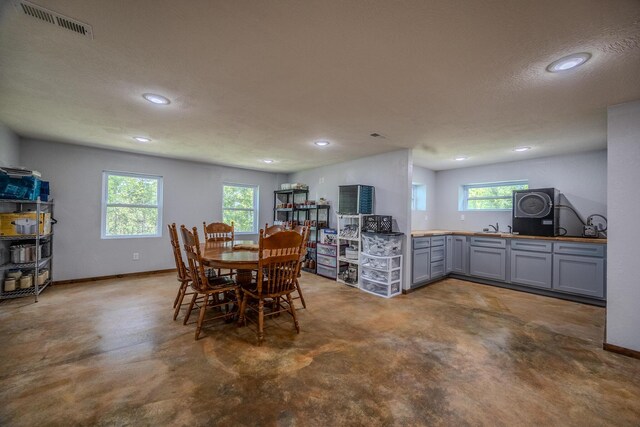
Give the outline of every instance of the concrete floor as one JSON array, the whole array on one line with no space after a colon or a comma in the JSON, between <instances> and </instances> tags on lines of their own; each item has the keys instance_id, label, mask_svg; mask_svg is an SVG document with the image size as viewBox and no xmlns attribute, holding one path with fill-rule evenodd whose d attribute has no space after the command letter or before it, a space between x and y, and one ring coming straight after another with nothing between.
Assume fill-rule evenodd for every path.
<instances>
[{"instance_id":1,"label":"concrete floor","mask_svg":"<svg viewBox=\"0 0 640 427\"><path fill-rule=\"evenodd\" d=\"M211 324L197 343L193 340L194 326L171 320L176 284L172 274L58 286L45 290L38 305L27 299L0 303L0 426L69 425L370 425L576 425L640 425L640 361L601 350L605 309L451 279L388 301L307 273L302 280L309 309L298 312L303 332L297 336L287 315L267 321L265 345L256 348L254 331L221 322Z\"/></svg>"}]
</instances>

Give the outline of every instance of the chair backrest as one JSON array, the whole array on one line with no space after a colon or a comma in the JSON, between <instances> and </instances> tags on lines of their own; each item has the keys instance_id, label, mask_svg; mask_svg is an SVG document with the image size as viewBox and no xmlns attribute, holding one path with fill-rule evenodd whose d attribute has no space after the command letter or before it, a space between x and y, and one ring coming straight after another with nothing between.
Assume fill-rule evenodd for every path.
<instances>
[{"instance_id":1,"label":"chair backrest","mask_svg":"<svg viewBox=\"0 0 640 427\"><path fill-rule=\"evenodd\" d=\"M264 230L260 230L259 249L259 261L257 289L259 295L267 296L284 294L294 290L300 261L300 256L302 252L303 236L295 231L284 231L265 237Z\"/></svg>"},{"instance_id":2,"label":"chair backrest","mask_svg":"<svg viewBox=\"0 0 640 427\"><path fill-rule=\"evenodd\" d=\"M223 223L219 223L215 222L207 225L206 222L203 222L204 236L207 241L235 241L234 224L233 220L230 225Z\"/></svg>"},{"instance_id":3,"label":"chair backrest","mask_svg":"<svg viewBox=\"0 0 640 427\"><path fill-rule=\"evenodd\" d=\"M303 259L307 252L307 246L310 234L310 227L306 226L297 225L293 230L303 236L302 249L301 257L302 255Z\"/></svg>"},{"instance_id":4,"label":"chair backrest","mask_svg":"<svg viewBox=\"0 0 640 427\"><path fill-rule=\"evenodd\" d=\"M178 280L188 280L189 278L182 256L180 245L178 238L177 228L175 223L171 223L173 224L168 224L169 234L170 238L177 270Z\"/></svg>"},{"instance_id":5,"label":"chair backrest","mask_svg":"<svg viewBox=\"0 0 640 427\"><path fill-rule=\"evenodd\" d=\"M203 292L207 289L207 277L201 257L200 246L197 229L195 226L190 232L184 225L181 225L181 232L183 240L183 244L189 266L190 274L192 280L191 285L196 291Z\"/></svg>"},{"instance_id":6,"label":"chair backrest","mask_svg":"<svg viewBox=\"0 0 640 427\"><path fill-rule=\"evenodd\" d=\"M265 225L264 233L265 237L275 234L279 232L283 231L283 227L279 225L275 225L269 226L267 222Z\"/></svg>"}]
</instances>

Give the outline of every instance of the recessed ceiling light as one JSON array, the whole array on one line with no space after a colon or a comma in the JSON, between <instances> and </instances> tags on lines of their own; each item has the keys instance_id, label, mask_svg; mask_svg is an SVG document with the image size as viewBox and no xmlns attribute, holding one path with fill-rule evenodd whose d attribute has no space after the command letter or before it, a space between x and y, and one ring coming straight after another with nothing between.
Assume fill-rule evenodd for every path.
<instances>
[{"instance_id":1,"label":"recessed ceiling light","mask_svg":"<svg viewBox=\"0 0 640 427\"><path fill-rule=\"evenodd\" d=\"M151 139L146 137L136 136L132 138L138 142L142 143L146 143L151 142Z\"/></svg>"},{"instance_id":2,"label":"recessed ceiling light","mask_svg":"<svg viewBox=\"0 0 640 427\"><path fill-rule=\"evenodd\" d=\"M261 160L265 163L270 164L274 162L274 160L270 159L263 159L265 160Z\"/></svg>"},{"instance_id":3,"label":"recessed ceiling light","mask_svg":"<svg viewBox=\"0 0 640 427\"><path fill-rule=\"evenodd\" d=\"M465 156L457 156L459 157L455 157L456 162L457 161L461 161L466 160L469 158Z\"/></svg>"},{"instance_id":4,"label":"recessed ceiling light","mask_svg":"<svg viewBox=\"0 0 640 427\"><path fill-rule=\"evenodd\" d=\"M144 93L142 96L144 99L154 104L163 105L167 105L171 103L171 101L167 98L161 95L150 93Z\"/></svg>"},{"instance_id":5,"label":"recessed ceiling light","mask_svg":"<svg viewBox=\"0 0 640 427\"><path fill-rule=\"evenodd\" d=\"M553 62L547 67L547 71L554 73L562 72L570 70L579 66L587 62L591 57L591 53L579 53L566 56L557 60Z\"/></svg>"},{"instance_id":6,"label":"recessed ceiling light","mask_svg":"<svg viewBox=\"0 0 640 427\"><path fill-rule=\"evenodd\" d=\"M522 152L526 151L531 150L531 147L527 146L522 146L524 147L518 147L513 150L514 151L518 152Z\"/></svg>"},{"instance_id":7,"label":"recessed ceiling light","mask_svg":"<svg viewBox=\"0 0 640 427\"><path fill-rule=\"evenodd\" d=\"M326 146L330 145L330 142L326 140L319 140L314 142L314 144L318 146Z\"/></svg>"}]
</instances>

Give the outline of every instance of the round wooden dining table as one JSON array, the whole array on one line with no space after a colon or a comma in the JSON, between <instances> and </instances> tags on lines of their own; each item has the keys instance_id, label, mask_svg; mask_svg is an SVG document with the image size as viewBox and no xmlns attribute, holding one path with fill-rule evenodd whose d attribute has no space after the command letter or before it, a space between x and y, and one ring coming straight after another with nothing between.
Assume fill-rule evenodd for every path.
<instances>
[{"instance_id":1,"label":"round wooden dining table","mask_svg":"<svg viewBox=\"0 0 640 427\"><path fill-rule=\"evenodd\" d=\"M258 246L255 241L247 240L237 240L233 241L208 241L201 244L201 252L203 263L212 268L229 269L237 270L236 280L239 285L247 285L251 283L252 277L252 271L258 269Z\"/></svg>"}]
</instances>

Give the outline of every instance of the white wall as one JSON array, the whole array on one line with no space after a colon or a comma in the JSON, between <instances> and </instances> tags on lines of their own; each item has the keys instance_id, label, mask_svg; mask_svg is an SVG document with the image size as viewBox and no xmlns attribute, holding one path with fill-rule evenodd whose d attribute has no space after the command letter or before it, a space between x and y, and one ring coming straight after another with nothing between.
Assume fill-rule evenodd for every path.
<instances>
[{"instance_id":1,"label":"white wall","mask_svg":"<svg viewBox=\"0 0 640 427\"><path fill-rule=\"evenodd\" d=\"M411 228L410 199L410 177L411 151L404 149L392 152L290 174L287 178L289 182L300 182L309 185L309 198L317 200L322 197L330 201L332 206L332 216L330 224L334 228L336 224L335 211L338 203L339 185L358 184L371 185L375 186L375 214L391 215L397 223L399 231L409 235ZM409 282L405 273L405 284ZM405 261L407 268L409 263Z\"/></svg>"},{"instance_id":2,"label":"white wall","mask_svg":"<svg viewBox=\"0 0 640 427\"><path fill-rule=\"evenodd\" d=\"M1 123L0 124L0 166L18 166L20 161L19 150L19 139L15 133Z\"/></svg>"},{"instance_id":3,"label":"white wall","mask_svg":"<svg viewBox=\"0 0 640 427\"><path fill-rule=\"evenodd\" d=\"M426 168L415 165L412 166L412 184L426 185L426 210L412 210L411 215L411 230L429 230L435 228L436 187L436 172Z\"/></svg>"},{"instance_id":4,"label":"white wall","mask_svg":"<svg viewBox=\"0 0 640 427\"><path fill-rule=\"evenodd\" d=\"M501 230L506 231L511 222L511 212L498 211L488 212L458 212L459 188L465 184L527 179L531 188L541 188L554 187L560 190L566 198L583 217L593 214L607 215L607 152L603 150L590 152L474 167L440 171L436 172L436 217L435 224L437 228L454 230L479 231L491 224L499 222ZM581 235L580 223L568 209L560 209L560 225L568 229L570 235ZM465 215L465 220L460 220L461 213Z\"/></svg>"},{"instance_id":5,"label":"white wall","mask_svg":"<svg viewBox=\"0 0 640 427\"><path fill-rule=\"evenodd\" d=\"M113 151L67 144L30 140L21 140L21 164L40 171L44 180L50 181L52 196L55 200L55 218L59 221L55 227L53 267L56 281L171 268L175 267L165 224L173 222L201 228L203 221L221 221L222 183L228 182L258 185L260 198L259 223L271 222L273 213L273 192L284 179L284 175ZM110 170L152 174L163 176L164 196L163 223L163 236L159 238L100 239L102 170ZM132 261L132 252L140 252L140 261Z\"/></svg>"},{"instance_id":6,"label":"white wall","mask_svg":"<svg viewBox=\"0 0 640 427\"><path fill-rule=\"evenodd\" d=\"M640 228L638 222L640 207L640 198L637 191L640 180L640 101L615 106L608 108L608 202L609 224L607 280L607 302L606 343L640 351L640 311L638 307L640 300L640 276L636 265L640 259Z\"/></svg>"}]
</instances>

